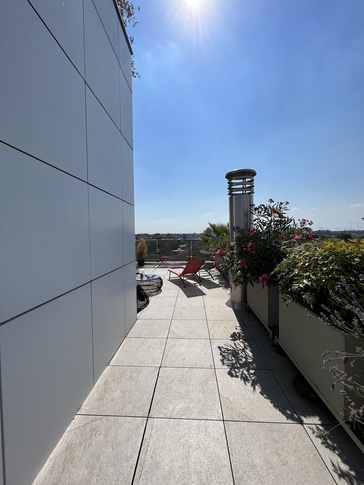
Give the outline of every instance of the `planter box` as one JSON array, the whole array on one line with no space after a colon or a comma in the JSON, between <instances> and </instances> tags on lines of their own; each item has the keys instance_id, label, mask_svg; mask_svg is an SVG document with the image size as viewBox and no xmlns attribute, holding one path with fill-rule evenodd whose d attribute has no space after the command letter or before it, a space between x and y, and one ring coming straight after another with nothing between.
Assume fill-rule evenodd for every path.
<instances>
[{"instance_id":1,"label":"planter box","mask_svg":"<svg viewBox=\"0 0 364 485\"><path fill-rule=\"evenodd\" d=\"M247 301L248 305L265 327L271 332L274 327L278 327L279 323L279 292L278 287L274 285L268 286L263 286L257 283L253 285L249 284L247 287Z\"/></svg>"},{"instance_id":2,"label":"planter box","mask_svg":"<svg viewBox=\"0 0 364 485\"><path fill-rule=\"evenodd\" d=\"M294 302L287 304L280 298L279 303L279 344L330 410L340 422L348 419L348 412L343 408L348 406L340 391L344 388L339 382L333 387L335 379L332 373L327 369L323 367L323 359L322 355L325 351L332 350L354 352L358 342L332 327L323 323L316 314L299 304ZM358 366L351 367L350 362L345 363L340 359L334 361L332 365L336 364L350 376L358 373ZM358 405L362 405L357 395L355 395L355 401ZM364 382L363 370L361 368L360 375ZM356 443L363 449L363 444Z\"/></svg>"}]
</instances>

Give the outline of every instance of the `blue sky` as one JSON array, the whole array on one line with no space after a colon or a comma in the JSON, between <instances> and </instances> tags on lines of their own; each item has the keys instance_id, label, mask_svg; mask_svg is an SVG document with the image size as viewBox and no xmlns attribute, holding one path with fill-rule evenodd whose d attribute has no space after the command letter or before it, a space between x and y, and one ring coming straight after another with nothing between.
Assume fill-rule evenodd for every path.
<instances>
[{"instance_id":1,"label":"blue sky","mask_svg":"<svg viewBox=\"0 0 364 485\"><path fill-rule=\"evenodd\" d=\"M137 14L138 26L130 32L135 36L134 49L136 65L141 77L133 82L135 192L136 232L202 232L210 223L228 222L228 202L226 173L237 168L250 168L256 170L254 203L259 204L269 199L290 201L290 216L314 220L314 229L364 229L364 16L364 0L195 0L195 4L190 0L134 0L141 10Z\"/></svg>"}]
</instances>

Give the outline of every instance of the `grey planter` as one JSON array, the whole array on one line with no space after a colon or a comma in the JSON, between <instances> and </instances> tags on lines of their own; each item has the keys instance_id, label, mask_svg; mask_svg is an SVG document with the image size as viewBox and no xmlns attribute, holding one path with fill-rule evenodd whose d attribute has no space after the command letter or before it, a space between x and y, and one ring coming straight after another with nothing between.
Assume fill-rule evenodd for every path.
<instances>
[{"instance_id":1,"label":"grey planter","mask_svg":"<svg viewBox=\"0 0 364 485\"><path fill-rule=\"evenodd\" d=\"M263 288L261 284L255 283L254 285L250 284L247 287L247 302L249 307L255 314L265 327L271 332L273 328L277 328L279 324L279 292L278 287L274 285L266 286Z\"/></svg>"},{"instance_id":2,"label":"grey planter","mask_svg":"<svg viewBox=\"0 0 364 485\"><path fill-rule=\"evenodd\" d=\"M327 369L323 367L323 353L329 350L351 352L355 351L356 341L329 325L324 324L317 315L298 303L292 302L287 305L280 297L279 302L279 344L322 400L341 423L348 418L347 404L341 392L343 385L336 382L333 388L335 379L332 373ZM350 362L344 363L340 358L332 363L337 365L350 376L358 373L358 367L351 367ZM344 426L361 449L364 451L364 445L353 435L348 427ZM356 395L355 402L361 406L364 402L359 402ZM362 368L359 376L364 379Z\"/></svg>"}]
</instances>

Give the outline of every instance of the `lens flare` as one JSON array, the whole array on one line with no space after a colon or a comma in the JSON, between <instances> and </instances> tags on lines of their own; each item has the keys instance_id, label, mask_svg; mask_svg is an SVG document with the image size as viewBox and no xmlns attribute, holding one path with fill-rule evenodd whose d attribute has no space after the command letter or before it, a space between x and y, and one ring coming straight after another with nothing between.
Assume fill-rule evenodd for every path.
<instances>
[{"instance_id":1,"label":"lens flare","mask_svg":"<svg viewBox=\"0 0 364 485\"><path fill-rule=\"evenodd\" d=\"M199 9L202 5L204 0L185 0L186 4L190 7L194 9Z\"/></svg>"}]
</instances>

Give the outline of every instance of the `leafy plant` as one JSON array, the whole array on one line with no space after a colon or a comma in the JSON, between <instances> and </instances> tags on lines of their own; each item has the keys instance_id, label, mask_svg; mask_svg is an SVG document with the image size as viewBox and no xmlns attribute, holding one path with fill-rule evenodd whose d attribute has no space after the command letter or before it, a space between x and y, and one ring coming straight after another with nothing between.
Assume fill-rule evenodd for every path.
<instances>
[{"instance_id":1,"label":"leafy plant","mask_svg":"<svg viewBox=\"0 0 364 485\"><path fill-rule=\"evenodd\" d=\"M128 27L136 27L137 23L135 15L135 10L140 11L140 7L135 7L133 3L128 0L117 0L117 4L120 15L126 30L128 30ZM140 76L136 69L134 56L132 56L131 63L132 70L132 74L134 78L139 78ZM134 42L134 37L128 32L129 41L132 46Z\"/></svg>"},{"instance_id":2,"label":"leafy plant","mask_svg":"<svg viewBox=\"0 0 364 485\"><path fill-rule=\"evenodd\" d=\"M212 252L215 247L222 247L229 243L229 224L217 223L209 223L209 227L205 230L200 239L202 248L208 251Z\"/></svg>"},{"instance_id":3,"label":"leafy plant","mask_svg":"<svg viewBox=\"0 0 364 485\"><path fill-rule=\"evenodd\" d=\"M340 240L323 240L316 241L312 244L303 244L289 250L288 255L276 266L275 273L278 277L280 294L285 301L297 301L319 312L322 305L328 305L330 300L330 290L334 290L343 276L351 289L355 291L360 274L364 273L364 240L351 240L347 242ZM358 295L362 299L364 295Z\"/></svg>"},{"instance_id":4,"label":"leafy plant","mask_svg":"<svg viewBox=\"0 0 364 485\"><path fill-rule=\"evenodd\" d=\"M313 235L309 226L313 223L305 219L296 222L293 217L288 216L288 202L275 202L270 198L267 204L262 204L251 207L254 227L245 229L233 228L235 232L235 242L226 241L223 245L217 246L213 249L212 255L217 267L226 273L231 272L234 285L258 282L263 285L269 284L273 272L277 264L281 262L288 252L288 248L313 239Z\"/></svg>"}]
</instances>

